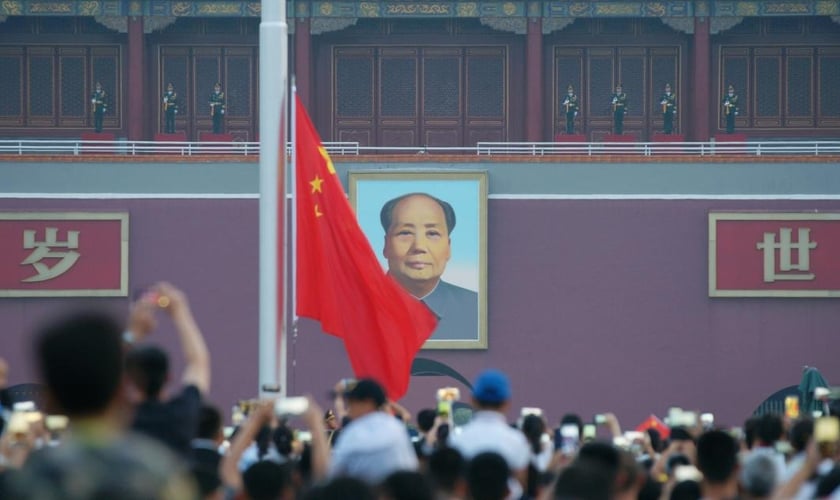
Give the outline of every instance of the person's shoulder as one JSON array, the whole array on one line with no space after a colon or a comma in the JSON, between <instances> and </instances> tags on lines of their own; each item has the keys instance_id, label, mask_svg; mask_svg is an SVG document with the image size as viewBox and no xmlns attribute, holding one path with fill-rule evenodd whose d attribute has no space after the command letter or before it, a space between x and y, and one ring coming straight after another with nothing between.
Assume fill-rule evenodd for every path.
<instances>
[{"instance_id":1,"label":"person's shoulder","mask_svg":"<svg viewBox=\"0 0 840 500\"><path fill-rule=\"evenodd\" d=\"M474 298L478 295L475 291L441 280L439 283L438 287L441 291L453 296Z\"/></svg>"}]
</instances>

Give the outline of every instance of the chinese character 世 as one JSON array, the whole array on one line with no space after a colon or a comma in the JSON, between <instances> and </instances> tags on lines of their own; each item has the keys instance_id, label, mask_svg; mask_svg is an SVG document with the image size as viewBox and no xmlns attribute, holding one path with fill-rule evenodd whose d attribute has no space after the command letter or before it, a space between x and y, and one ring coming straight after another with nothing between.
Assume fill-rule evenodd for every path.
<instances>
[{"instance_id":1,"label":"chinese character \u4e16","mask_svg":"<svg viewBox=\"0 0 840 500\"><path fill-rule=\"evenodd\" d=\"M763 242L756 243L757 249L763 250L764 264L764 281L769 283L779 280L814 280L815 274L806 272L810 270L810 250L817 247L817 243L809 241L810 228L798 228L798 242L791 242L792 228L779 228L779 242L776 243L776 233L763 233ZM793 263L791 258L792 250L797 250L797 263ZM777 273L775 256L778 249L779 253L779 267ZM805 271L805 273L794 273L790 271Z\"/></svg>"},{"instance_id":2,"label":"chinese character \u4e16","mask_svg":"<svg viewBox=\"0 0 840 500\"><path fill-rule=\"evenodd\" d=\"M80 256L79 252L75 251L78 247L78 238L81 231L67 231L67 241L61 242L57 240L58 229L48 227L45 231L45 241L35 241L36 230L25 230L23 237L23 249L35 249L20 265L32 265L38 274L22 280L22 282L40 282L49 280L57 277L69 270L76 262ZM62 259L50 267L41 261L47 258ZM66 248L66 251L53 251L57 248Z\"/></svg>"}]
</instances>

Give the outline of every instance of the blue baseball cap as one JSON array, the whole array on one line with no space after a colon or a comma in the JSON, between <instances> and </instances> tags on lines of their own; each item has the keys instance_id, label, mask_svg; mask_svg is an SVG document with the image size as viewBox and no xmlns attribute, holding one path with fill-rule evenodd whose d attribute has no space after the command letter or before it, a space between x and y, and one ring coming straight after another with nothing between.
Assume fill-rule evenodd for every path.
<instances>
[{"instance_id":1,"label":"blue baseball cap","mask_svg":"<svg viewBox=\"0 0 840 500\"><path fill-rule=\"evenodd\" d=\"M511 396L510 384L508 378L503 372L493 369L482 372L475 381L473 389L473 396L475 400L482 403L499 404L509 400Z\"/></svg>"}]
</instances>

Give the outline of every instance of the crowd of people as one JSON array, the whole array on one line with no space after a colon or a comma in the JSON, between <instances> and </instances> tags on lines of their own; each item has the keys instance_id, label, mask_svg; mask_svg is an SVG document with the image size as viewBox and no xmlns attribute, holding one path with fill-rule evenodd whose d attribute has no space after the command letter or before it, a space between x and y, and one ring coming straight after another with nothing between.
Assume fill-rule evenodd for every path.
<instances>
[{"instance_id":1,"label":"crowd of people","mask_svg":"<svg viewBox=\"0 0 840 500\"><path fill-rule=\"evenodd\" d=\"M840 498L840 467L837 462L840 428L837 418L767 414L747 419L742 429L718 429L712 419L671 415L669 426L653 425L643 431L624 432L614 414L596 415L590 423L571 413L562 417L554 430L540 408L523 408L516 423L506 418L514 398L507 375L494 369L481 373L473 383L470 407L457 403L459 390L442 387L435 402L412 417L409 411L389 399L376 379L344 379L335 384L333 407L325 412L310 396L239 401L229 427L218 408L210 402L211 356L184 293L166 282L151 287L133 306L126 322L99 311L83 311L56 319L34 334L35 363L45 390L41 401L13 403L0 398L0 469L0 499L293 499L492 500L515 499L787 499ZM150 342L162 315L173 323L186 364L178 384L170 384L169 353ZM0 361L0 386L4 384L8 366Z\"/></svg>"}]
</instances>

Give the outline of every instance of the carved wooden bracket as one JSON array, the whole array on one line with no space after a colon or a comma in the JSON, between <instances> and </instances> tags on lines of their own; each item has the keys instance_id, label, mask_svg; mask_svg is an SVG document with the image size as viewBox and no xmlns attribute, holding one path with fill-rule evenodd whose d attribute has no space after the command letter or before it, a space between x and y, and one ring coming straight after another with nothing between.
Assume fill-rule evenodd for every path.
<instances>
[{"instance_id":1,"label":"carved wooden bracket","mask_svg":"<svg viewBox=\"0 0 840 500\"><path fill-rule=\"evenodd\" d=\"M500 31L511 32L522 35L527 34L527 19L523 17L506 17L502 18L498 17L479 17L481 24Z\"/></svg>"},{"instance_id":2,"label":"carved wooden bracket","mask_svg":"<svg viewBox=\"0 0 840 500\"><path fill-rule=\"evenodd\" d=\"M663 17L659 19L661 19L664 24L678 31L689 34L694 34L694 17Z\"/></svg>"},{"instance_id":3,"label":"carved wooden bracket","mask_svg":"<svg viewBox=\"0 0 840 500\"><path fill-rule=\"evenodd\" d=\"M333 18L319 18L312 18L310 26L310 34L315 35L341 30L356 24L359 18L341 18L337 17Z\"/></svg>"},{"instance_id":4,"label":"carved wooden bracket","mask_svg":"<svg viewBox=\"0 0 840 500\"><path fill-rule=\"evenodd\" d=\"M573 23L575 19L571 17L551 17L547 18L544 18L542 22L542 34L550 34L555 31L559 31L563 29Z\"/></svg>"},{"instance_id":5,"label":"carved wooden bracket","mask_svg":"<svg viewBox=\"0 0 840 500\"><path fill-rule=\"evenodd\" d=\"M711 17L710 20L710 34L717 34L723 31L730 29L743 21L743 17Z\"/></svg>"}]
</instances>

